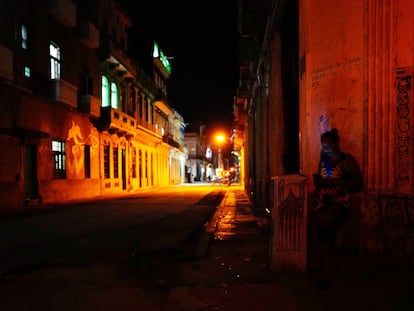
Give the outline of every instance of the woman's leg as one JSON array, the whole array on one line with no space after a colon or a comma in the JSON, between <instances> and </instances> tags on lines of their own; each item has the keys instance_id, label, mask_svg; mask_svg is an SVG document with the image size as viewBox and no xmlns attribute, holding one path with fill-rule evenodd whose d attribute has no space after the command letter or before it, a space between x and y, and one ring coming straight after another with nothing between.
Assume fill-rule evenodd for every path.
<instances>
[{"instance_id":1,"label":"woman's leg","mask_svg":"<svg viewBox=\"0 0 414 311\"><path fill-rule=\"evenodd\" d=\"M335 253L337 236L339 230L346 220L347 210L343 205L339 204L330 205L322 207L315 211L314 220L317 236L319 243L320 252L322 268L321 275L321 282L325 283L320 286L329 286L333 279L332 272L332 265L333 257Z\"/></svg>"}]
</instances>

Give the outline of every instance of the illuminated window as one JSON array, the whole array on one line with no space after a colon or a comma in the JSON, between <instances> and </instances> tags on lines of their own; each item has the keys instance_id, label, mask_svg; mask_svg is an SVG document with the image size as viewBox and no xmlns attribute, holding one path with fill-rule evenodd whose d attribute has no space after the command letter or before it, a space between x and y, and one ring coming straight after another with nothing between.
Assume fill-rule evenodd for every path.
<instances>
[{"instance_id":1,"label":"illuminated window","mask_svg":"<svg viewBox=\"0 0 414 311\"><path fill-rule=\"evenodd\" d=\"M115 109L118 109L118 88L116 84L117 83L112 82L111 85L111 107Z\"/></svg>"},{"instance_id":2,"label":"illuminated window","mask_svg":"<svg viewBox=\"0 0 414 311\"><path fill-rule=\"evenodd\" d=\"M101 103L102 107L108 107L110 106L109 91L109 82L107 77L106 76L102 76L102 80L101 95Z\"/></svg>"},{"instance_id":3,"label":"illuminated window","mask_svg":"<svg viewBox=\"0 0 414 311\"><path fill-rule=\"evenodd\" d=\"M66 177L66 153L65 155L66 149L65 142L63 141L57 140L53 140L52 143L52 150L54 162L54 173L53 175L55 179L65 179Z\"/></svg>"},{"instance_id":4,"label":"illuminated window","mask_svg":"<svg viewBox=\"0 0 414 311\"><path fill-rule=\"evenodd\" d=\"M26 25L21 25L21 47L26 50L28 49L28 36L27 29Z\"/></svg>"},{"instance_id":5,"label":"illuminated window","mask_svg":"<svg viewBox=\"0 0 414 311\"><path fill-rule=\"evenodd\" d=\"M60 78L60 65L61 59L60 50L59 46L58 46L52 42L51 42L49 46L50 62L50 78L53 79L59 80Z\"/></svg>"},{"instance_id":6,"label":"illuminated window","mask_svg":"<svg viewBox=\"0 0 414 311\"><path fill-rule=\"evenodd\" d=\"M31 76L31 72L30 67L26 66L24 66L24 75L25 77L29 77Z\"/></svg>"},{"instance_id":7,"label":"illuminated window","mask_svg":"<svg viewBox=\"0 0 414 311\"><path fill-rule=\"evenodd\" d=\"M102 76L101 97L101 103L102 107L111 107L115 109L118 109L118 87L116 83L114 82L110 82L108 78L106 76Z\"/></svg>"}]
</instances>

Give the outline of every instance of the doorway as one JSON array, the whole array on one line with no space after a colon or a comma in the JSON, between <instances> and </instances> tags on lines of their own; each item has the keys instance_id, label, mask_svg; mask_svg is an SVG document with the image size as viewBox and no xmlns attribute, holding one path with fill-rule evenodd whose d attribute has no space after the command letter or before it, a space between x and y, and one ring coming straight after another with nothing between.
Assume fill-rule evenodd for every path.
<instances>
[{"instance_id":1,"label":"doorway","mask_svg":"<svg viewBox=\"0 0 414 311\"><path fill-rule=\"evenodd\" d=\"M37 146L32 144L24 145L23 156L23 173L24 195L24 199L30 201L34 199L40 199L38 179L37 154Z\"/></svg>"},{"instance_id":2,"label":"doorway","mask_svg":"<svg viewBox=\"0 0 414 311\"><path fill-rule=\"evenodd\" d=\"M127 150L123 149L121 151L121 157L122 173L121 171L122 177L122 189L125 190L127 189L127 185L126 170L126 151Z\"/></svg>"}]
</instances>

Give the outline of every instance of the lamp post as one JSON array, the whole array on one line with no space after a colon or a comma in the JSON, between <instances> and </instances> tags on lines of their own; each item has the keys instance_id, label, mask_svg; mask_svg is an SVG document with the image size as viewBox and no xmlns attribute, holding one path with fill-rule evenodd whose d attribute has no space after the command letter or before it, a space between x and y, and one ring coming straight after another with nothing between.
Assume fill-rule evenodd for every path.
<instances>
[{"instance_id":1,"label":"lamp post","mask_svg":"<svg viewBox=\"0 0 414 311\"><path fill-rule=\"evenodd\" d=\"M215 136L215 141L218 147L218 167L219 175L221 175L224 167L223 166L222 154L221 149L226 140L226 136L225 135L221 133L217 133Z\"/></svg>"}]
</instances>

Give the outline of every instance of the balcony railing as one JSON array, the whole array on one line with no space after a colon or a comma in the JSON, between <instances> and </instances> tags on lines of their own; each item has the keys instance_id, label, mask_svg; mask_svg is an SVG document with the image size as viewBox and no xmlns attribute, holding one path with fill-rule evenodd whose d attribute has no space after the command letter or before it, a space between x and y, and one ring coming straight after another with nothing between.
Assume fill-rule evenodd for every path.
<instances>
[{"instance_id":1,"label":"balcony railing","mask_svg":"<svg viewBox=\"0 0 414 311\"><path fill-rule=\"evenodd\" d=\"M110 126L111 128L115 128L119 131L134 134L136 133L136 123L135 118L132 117L127 114L120 111L119 110L111 109L111 122Z\"/></svg>"},{"instance_id":2,"label":"balcony railing","mask_svg":"<svg viewBox=\"0 0 414 311\"><path fill-rule=\"evenodd\" d=\"M141 119L137 119L137 127L145 128L147 130L155 133L161 135L159 128L157 131L156 127L148 122Z\"/></svg>"}]
</instances>

